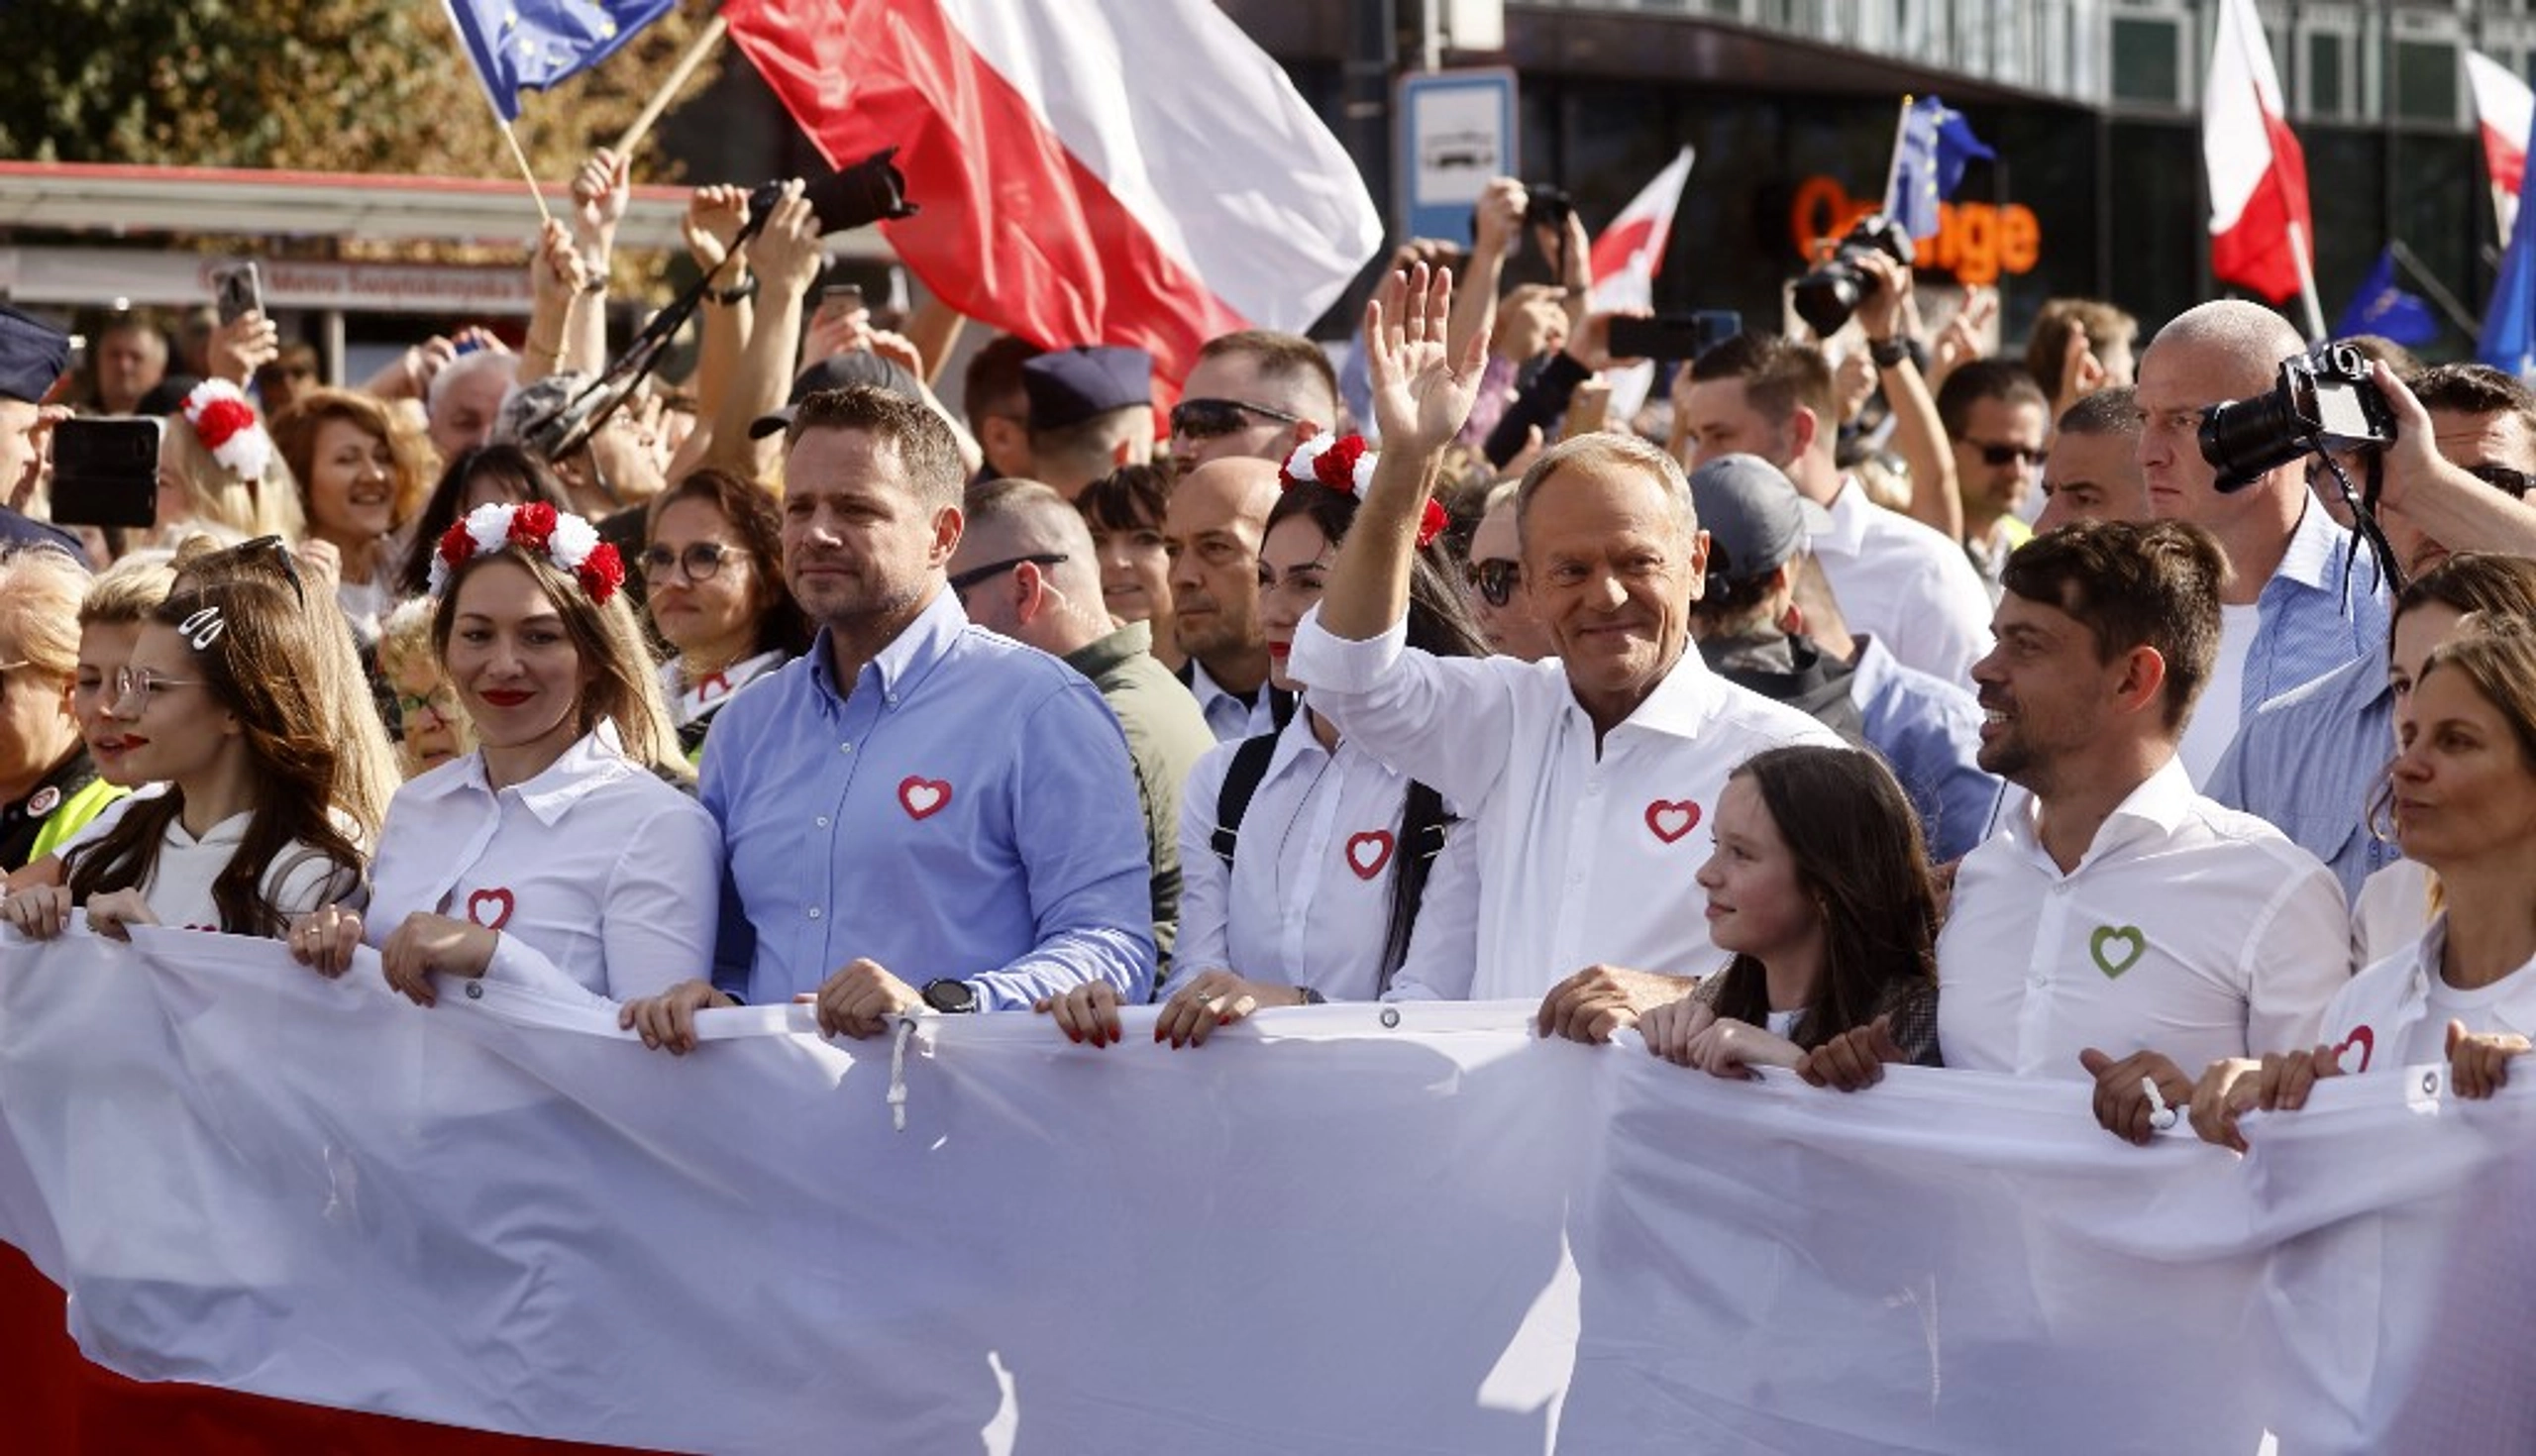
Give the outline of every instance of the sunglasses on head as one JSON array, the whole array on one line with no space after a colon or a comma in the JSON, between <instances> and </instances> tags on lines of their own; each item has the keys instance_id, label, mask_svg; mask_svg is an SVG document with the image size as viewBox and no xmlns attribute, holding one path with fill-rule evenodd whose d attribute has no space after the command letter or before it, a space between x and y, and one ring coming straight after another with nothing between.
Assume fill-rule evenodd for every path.
<instances>
[{"instance_id":1,"label":"sunglasses on head","mask_svg":"<svg viewBox=\"0 0 2536 1456\"><path fill-rule=\"evenodd\" d=\"M2514 498L2524 499L2532 486L2536 486L2536 476L2504 466L2484 464L2465 468L2469 473Z\"/></svg>"},{"instance_id":2,"label":"sunglasses on head","mask_svg":"<svg viewBox=\"0 0 2536 1456\"><path fill-rule=\"evenodd\" d=\"M1992 444L1966 440L1962 443L1976 450L1983 463L1992 467L2006 466L2012 463L2040 466L2046 458L2046 451L2042 446L2028 447L2016 444Z\"/></svg>"},{"instance_id":3,"label":"sunglasses on head","mask_svg":"<svg viewBox=\"0 0 2536 1456\"><path fill-rule=\"evenodd\" d=\"M1302 416L1248 402L1215 398L1187 398L1175 405L1170 415L1173 434L1196 439L1213 438L1235 432L1247 426L1246 413L1286 423L1302 423Z\"/></svg>"},{"instance_id":4,"label":"sunglasses on head","mask_svg":"<svg viewBox=\"0 0 2536 1456\"><path fill-rule=\"evenodd\" d=\"M956 595L965 597L965 592L1000 573L1011 571L1025 564L1045 568L1067 562L1070 558L1065 554L1043 553L1021 556L994 562L948 577L947 584Z\"/></svg>"},{"instance_id":5,"label":"sunglasses on head","mask_svg":"<svg viewBox=\"0 0 2536 1456\"><path fill-rule=\"evenodd\" d=\"M234 566L260 567L276 572L291 588L299 605L306 607L304 586L296 567L295 557L288 543L278 536L267 535L210 553L197 560L187 571L217 574L222 569Z\"/></svg>"},{"instance_id":6,"label":"sunglasses on head","mask_svg":"<svg viewBox=\"0 0 2536 1456\"><path fill-rule=\"evenodd\" d=\"M1509 559L1491 559L1471 562L1466 567L1467 581L1491 607L1502 609L1508 605L1521 579L1520 562Z\"/></svg>"}]
</instances>

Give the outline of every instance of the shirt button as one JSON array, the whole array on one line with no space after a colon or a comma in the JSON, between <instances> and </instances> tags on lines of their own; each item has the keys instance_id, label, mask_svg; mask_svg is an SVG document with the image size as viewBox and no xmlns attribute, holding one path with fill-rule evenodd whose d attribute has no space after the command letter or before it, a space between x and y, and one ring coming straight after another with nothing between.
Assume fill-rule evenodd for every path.
<instances>
[{"instance_id":1,"label":"shirt button","mask_svg":"<svg viewBox=\"0 0 2536 1456\"><path fill-rule=\"evenodd\" d=\"M849 742L840 742L840 753L850 753L853 745Z\"/></svg>"},{"instance_id":2,"label":"shirt button","mask_svg":"<svg viewBox=\"0 0 2536 1456\"><path fill-rule=\"evenodd\" d=\"M894 692L885 692L885 703L895 706L898 701L898 695Z\"/></svg>"},{"instance_id":3,"label":"shirt button","mask_svg":"<svg viewBox=\"0 0 2536 1456\"><path fill-rule=\"evenodd\" d=\"M821 918L822 911L820 907L812 906L807 911L807 915L809 919L814 920Z\"/></svg>"},{"instance_id":4,"label":"shirt button","mask_svg":"<svg viewBox=\"0 0 2536 1456\"><path fill-rule=\"evenodd\" d=\"M823 828L828 827L830 821L827 816L818 816L815 821L816 827Z\"/></svg>"}]
</instances>

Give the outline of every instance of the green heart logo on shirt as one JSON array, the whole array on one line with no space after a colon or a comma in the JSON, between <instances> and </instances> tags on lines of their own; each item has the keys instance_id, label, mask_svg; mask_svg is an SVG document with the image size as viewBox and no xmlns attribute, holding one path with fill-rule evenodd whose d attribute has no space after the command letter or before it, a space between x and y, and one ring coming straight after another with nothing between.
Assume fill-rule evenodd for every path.
<instances>
[{"instance_id":1,"label":"green heart logo on shirt","mask_svg":"<svg viewBox=\"0 0 2536 1456\"><path fill-rule=\"evenodd\" d=\"M2097 967L2109 978L2118 979L2138 962L2146 948L2145 937L2137 926L2100 926L2091 933L2090 950Z\"/></svg>"}]
</instances>

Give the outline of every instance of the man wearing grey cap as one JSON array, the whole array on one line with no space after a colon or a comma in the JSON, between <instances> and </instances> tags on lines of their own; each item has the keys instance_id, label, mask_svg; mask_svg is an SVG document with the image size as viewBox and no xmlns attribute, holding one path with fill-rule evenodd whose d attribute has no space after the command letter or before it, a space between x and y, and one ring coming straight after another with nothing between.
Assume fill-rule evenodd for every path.
<instances>
[{"instance_id":1,"label":"man wearing grey cap","mask_svg":"<svg viewBox=\"0 0 2536 1456\"><path fill-rule=\"evenodd\" d=\"M77 556L81 550L75 537L23 515L22 508L33 494L42 471L44 452L42 437L52 424L40 405L68 365L69 342L65 335L14 309L0 305L0 483L7 485L6 503L0 503L0 549L31 546L61 550Z\"/></svg>"},{"instance_id":2,"label":"man wearing grey cap","mask_svg":"<svg viewBox=\"0 0 2536 1456\"><path fill-rule=\"evenodd\" d=\"M1148 464L1152 456L1155 436L1151 396L1152 360L1144 349L1107 346L1082 346L1041 354L1020 365L1027 402L1033 477L1072 500L1088 485L1124 466Z\"/></svg>"},{"instance_id":3,"label":"man wearing grey cap","mask_svg":"<svg viewBox=\"0 0 2536 1456\"><path fill-rule=\"evenodd\" d=\"M1786 474L1755 456L1737 454L1713 458L1689 475L1695 509L1710 538L1705 593L1692 609L1690 628L1709 667L1728 680L1806 712L1831 729L1874 749L1890 766L1911 799L1931 848L1943 859L1956 858L1978 842L2000 784L1977 765L1981 711L1969 691L1900 664L1872 636L1850 636L1807 551L1810 534L1829 527L1830 515L1801 494ZM1814 606L1797 610L1801 584Z\"/></svg>"}]
</instances>

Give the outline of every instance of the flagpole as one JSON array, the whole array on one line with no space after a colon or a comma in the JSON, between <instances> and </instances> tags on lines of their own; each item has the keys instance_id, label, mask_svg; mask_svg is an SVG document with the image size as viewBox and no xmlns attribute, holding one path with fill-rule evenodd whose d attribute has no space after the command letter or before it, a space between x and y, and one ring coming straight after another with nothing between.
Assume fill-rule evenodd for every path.
<instances>
[{"instance_id":1,"label":"flagpole","mask_svg":"<svg viewBox=\"0 0 2536 1456\"><path fill-rule=\"evenodd\" d=\"M1889 161L1887 182L1883 194L1883 209L1889 213L1896 207L1893 194L1898 180L1907 134L1908 120L1914 98L1906 93L1901 97L1895 137Z\"/></svg>"},{"instance_id":2,"label":"flagpole","mask_svg":"<svg viewBox=\"0 0 2536 1456\"><path fill-rule=\"evenodd\" d=\"M2297 221L2291 220L2285 223L2285 232L2292 251L2300 285L2300 295L2308 325L2308 336L2311 343L2322 342L2327 336L2319 298L2302 227Z\"/></svg>"},{"instance_id":3,"label":"flagpole","mask_svg":"<svg viewBox=\"0 0 2536 1456\"><path fill-rule=\"evenodd\" d=\"M543 196L540 182L509 121L500 117L497 111L497 125L527 184L541 216L541 223L551 223L554 219Z\"/></svg>"},{"instance_id":4,"label":"flagpole","mask_svg":"<svg viewBox=\"0 0 2536 1456\"><path fill-rule=\"evenodd\" d=\"M718 11L690 45L667 78L613 147L614 155L620 158L630 158L632 151L639 144L712 49L723 37L728 27L724 18Z\"/></svg>"},{"instance_id":5,"label":"flagpole","mask_svg":"<svg viewBox=\"0 0 2536 1456\"><path fill-rule=\"evenodd\" d=\"M2426 270L2403 242L2394 239L2389 246L2389 251L2395 261L2421 285L2453 323L2469 336L2479 335L2481 326L2439 280Z\"/></svg>"}]
</instances>

